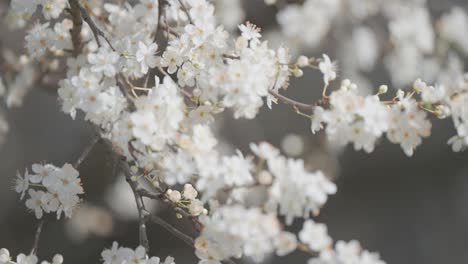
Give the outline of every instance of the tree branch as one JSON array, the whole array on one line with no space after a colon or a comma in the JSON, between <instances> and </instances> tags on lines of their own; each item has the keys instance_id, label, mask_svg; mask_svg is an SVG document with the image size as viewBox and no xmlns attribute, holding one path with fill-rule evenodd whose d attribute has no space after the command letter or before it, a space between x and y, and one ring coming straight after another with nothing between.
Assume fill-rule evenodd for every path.
<instances>
[{"instance_id":1,"label":"tree branch","mask_svg":"<svg viewBox=\"0 0 468 264\"><path fill-rule=\"evenodd\" d=\"M187 16L190 23L191 24L193 24L193 21L190 14L188 10L182 1L183 0L178 0L179 3L182 9Z\"/></svg>"},{"instance_id":2,"label":"tree branch","mask_svg":"<svg viewBox=\"0 0 468 264\"><path fill-rule=\"evenodd\" d=\"M150 215L146 218L150 221L159 225L181 240L193 248L194 246L194 239L177 229L173 226L161 218L157 216L153 215Z\"/></svg>"},{"instance_id":3,"label":"tree branch","mask_svg":"<svg viewBox=\"0 0 468 264\"><path fill-rule=\"evenodd\" d=\"M70 11L72 18L73 23L73 27L70 31L71 36L73 45L73 56L76 57L81 53L83 46L81 37L82 23L80 7L78 2L74 0L69 0L70 7Z\"/></svg>"},{"instance_id":4,"label":"tree branch","mask_svg":"<svg viewBox=\"0 0 468 264\"><path fill-rule=\"evenodd\" d=\"M79 3L79 0L69 0L72 10L72 13L77 12L76 10L79 10L82 18L89 26L95 38L98 45L98 46L102 46L98 36L100 36L107 42L110 48L114 51L115 51L115 49L109 40L104 33L96 24L92 19L85 8ZM74 7L75 9L74 11L73 9Z\"/></svg>"},{"instance_id":5,"label":"tree branch","mask_svg":"<svg viewBox=\"0 0 468 264\"><path fill-rule=\"evenodd\" d=\"M42 230L45 220L43 217L39 222L37 227L33 244L30 255L36 255L38 248L40 238Z\"/></svg>"},{"instance_id":6,"label":"tree branch","mask_svg":"<svg viewBox=\"0 0 468 264\"><path fill-rule=\"evenodd\" d=\"M100 139L100 135L96 135L92 140L89 145L85 147L85 148L73 165L73 166L76 170L87 157L96 144Z\"/></svg>"},{"instance_id":7,"label":"tree branch","mask_svg":"<svg viewBox=\"0 0 468 264\"><path fill-rule=\"evenodd\" d=\"M295 108L299 109L312 111L315 108L314 105L305 104L294 100L280 94L279 93L272 90L269 90L269 93L280 101L284 103L292 106Z\"/></svg>"},{"instance_id":8,"label":"tree branch","mask_svg":"<svg viewBox=\"0 0 468 264\"><path fill-rule=\"evenodd\" d=\"M139 216L139 235L140 245L144 247L147 253L149 252L149 242L147 234L146 225L145 219L148 214L143 203L142 197L138 191L138 182L134 181L127 162L122 160L121 162L126 179L130 186L134 194Z\"/></svg>"},{"instance_id":9,"label":"tree branch","mask_svg":"<svg viewBox=\"0 0 468 264\"><path fill-rule=\"evenodd\" d=\"M195 248L194 243L194 239L191 237L182 232L158 216L150 215L149 217L148 215L148 220L154 223L159 225L181 240L188 245L193 248ZM230 259L226 259L228 260L223 260L222 263L229 264L236 264L235 262Z\"/></svg>"}]
</instances>

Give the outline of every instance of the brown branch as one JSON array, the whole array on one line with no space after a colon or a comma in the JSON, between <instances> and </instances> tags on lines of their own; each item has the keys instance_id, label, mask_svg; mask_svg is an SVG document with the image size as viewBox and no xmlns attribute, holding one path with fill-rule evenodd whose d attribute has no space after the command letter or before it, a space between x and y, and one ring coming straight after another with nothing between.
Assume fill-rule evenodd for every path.
<instances>
[{"instance_id":1,"label":"brown branch","mask_svg":"<svg viewBox=\"0 0 468 264\"><path fill-rule=\"evenodd\" d=\"M72 29L70 29L71 38L72 38L73 47L73 51L72 53L74 57L77 57L81 52L83 47L81 35L82 25L83 23L81 18L81 14L80 7L78 2L74 0L69 0L70 8L70 13L72 17L73 25Z\"/></svg>"},{"instance_id":2,"label":"brown branch","mask_svg":"<svg viewBox=\"0 0 468 264\"><path fill-rule=\"evenodd\" d=\"M164 16L165 6L169 3L165 0L158 0L158 15L157 19L158 23L156 28L154 37L154 41L156 41L158 32L162 29L162 17Z\"/></svg>"},{"instance_id":3,"label":"brown branch","mask_svg":"<svg viewBox=\"0 0 468 264\"><path fill-rule=\"evenodd\" d=\"M110 48L114 51L115 51L115 49L105 34L96 24L90 16L87 11L79 2L79 0L69 0L72 8L74 7L80 10L81 16L84 21L88 24L91 30L98 45L98 46L102 46L98 36L100 36L107 42ZM75 12L77 11L72 11Z\"/></svg>"},{"instance_id":4,"label":"brown branch","mask_svg":"<svg viewBox=\"0 0 468 264\"><path fill-rule=\"evenodd\" d=\"M161 29L167 30L166 31L171 34L175 37L179 37L181 35L178 32L171 28L166 24L161 24L160 28L161 26Z\"/></svg>"},{"instance_id":5,"label":"brown branch","mask_svg":"<svg viewBox=\"0 0 468 264\"><path fill-rule=\"evenodd\" d=\"M240 56L236 55L227 54L223 54L221 55L225 58L227 58L235 60L239 60L240 58Z\"/></svg>"}]
</instances>

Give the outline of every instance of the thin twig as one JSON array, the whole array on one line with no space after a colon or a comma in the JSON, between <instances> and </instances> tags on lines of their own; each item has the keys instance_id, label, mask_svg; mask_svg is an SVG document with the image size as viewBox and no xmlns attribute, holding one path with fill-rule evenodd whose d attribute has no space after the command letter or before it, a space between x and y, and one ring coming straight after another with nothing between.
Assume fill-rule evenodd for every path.
<instances>
[{"instance_id":1,"label":"thin twig","mask_svg":"<svg viewBox=\"0 0 468 264\"><path fill-rule=\"evenodd\" d=\"M39 222L37 227L33 244L30 255L36 255L38 248L40 238L42 230L45 220L43 217Z\"/></svg>"},{"instance_id":2,"label":"thin twig","mask_svg":"<svg viewBox=\"0 0 468 264\"><path fill-rule=\"evenodd\" d=\"M193 248L195 248L194 241L194 239L179 230L161 218L157 216L153 215L149 215L151 216L148 216L148 220L154 223L159 225L181 240L188 245ZM230 259L227 259L222 261L222 263L227 264L236 264L235 262Z\"/></svg>"},{"instance_id":3,"label":"thin twig","mask_svg":"<svg viewBox=\"0 0 468 264\"><path fill-rule=\"evenodd\" d=\"M147 219L159 225L181 240L191 247L194 247L194 239L179 230L161 218L157 216L153 215L149 215Z\"/></svg>"},{"instance_id":4,"label":"thin twig","mask_svg":"<svg viewBox=\"0 0 468 264\"><path fill-rule=\"evenodd\" d=\"M82 19L88 24L95 38L98 45L99 46L101 46L101 41L100 43L99 36L100 36L107 42L110 48L114 51L116 51L115 49L109 40L104 33L96 24L90 16L87 11L79 2L79 0L69 0L72 5L73 2L73 6L71 5L71 7L79 8L81 15Z\"/></svg>"},{"instance_id":5,"label":"thin twig","mask_svg":"<svg viewBox=\"0 0 468 264\"><path fill-rule=\"evenodd\" d=\"M314 108L314 106L312 105L302 103L289 98L280 94L275 91L271 90L268 92L280 101L284 103L292 106L295 108L299 109L312 111Z\"/></svg>"},{"instance_id":6,"label":"thin twig","mask_svg":"<svg viewBox=\"0 0 468 264\"><path fill-rule=\"evenodd\" d=\"M185 96L190 99L194 99L193 98L192 94L184 89L178 85L177 81L161 67L157 67L157 70L162 74L165 76L170 78L179 89L181 93Z\"/></svg>"},{"instance_id":7,"label":"thin twig","mask_svg":"<svg viewBox=\"0 0 468 264\"><path fill-rule=\"evenodd\" d=\"M182 9L187 16L190 23L191 24L193 24L193 21L190 14L188 10L182 1L183 0L178 0L179 3Z\"/></svg>"},{"instance_id":8,"label":"thin twig","mask_svg":"<svg viewBox=\"0 0 468 264\"><path fill-rule=\"evenodd\" d=\"M85 148L73 165L73 166L76 170L87 157L96 144L100 139L100 135L96 135L89 144L89 145L85 147Z\"/></svg>"},{"instance_id":9,"label":"thin twig","mask_svg":"<svg viewBox=\"0 0 468 264\"><path fill-rule=\"evenodd\" d=\"M123 169L126 179L130 186L134 194L139 216L139 235L140 245L144 247L147 253L149 252L149 242L146 227L146 223L145 219L148 214L144 206L142 197L138 191L138 183L132 179L132 175L129 167L126 161L121 161Z\"/></svg>"}]
</instances>

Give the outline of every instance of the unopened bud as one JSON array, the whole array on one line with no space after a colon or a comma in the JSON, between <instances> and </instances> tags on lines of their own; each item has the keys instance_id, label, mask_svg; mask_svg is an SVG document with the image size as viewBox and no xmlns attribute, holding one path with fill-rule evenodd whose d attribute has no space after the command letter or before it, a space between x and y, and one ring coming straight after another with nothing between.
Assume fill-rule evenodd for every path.
<instances>
[{"instance_id":1,"label":"unopened bud","mask_svg":"<svg viewBox=\"0 0 468 264\"><path fill-rule=\"evenodd\" d=\"M192 93L194 95L192 96L199 97L201 94L201 89L197 88L195 88Z\"/></svg>"},{"instance_id":2,"label":"unopened bud","mask_svg":"<svg viewBox=\"0 0 468 264\"><path fill-rule=\"evenodd\" d=\"M447 118L451 113L450 108L444 105L437 105L436 108L435 112L438 118L443 119Z\"/></svg>"},{"instance_id":3,"label":"unopened bud","mask_svg":"<svg viewBox=\"0 0 468 264\"><path fill-rule=\"evenodd\" d=\"M388 89L388 86L386 85L382 85L379 87L378 94L383 94L387 93Z\"/></svg>"},{"instance_id":4,"label":"unopened bud","mask_svg":"<svg viewBox=\"0 0 468 264\"><path fill-rule=\"evenodd\" d=\"M309 59L305 56L302 55L298 57L297 61L297 65L300 67L305 67L309 65Z\"/></svg>"},{"instance_id":5,"label":"unopened bud","mask_svg":"<svg viewBox=\"0 0 468 264\"><path fill-rule=\"evenodd\" d=\"M273 180L273 176L268 171L264 170L263 170L259 173L258 178L258 180L261 185L269 185L271 184Z\"/></svg>"},{"instance_id":6,"label":"unopened bud","mask_svg":"<svg viewBox=\"0 0 468 264\"><path fill-rule=\"evenodd\" d=\"M294 76L298 78L303 76L303 71L301 69L297 68L293 70L293 72Z\"/></svg>"}]
</instances>

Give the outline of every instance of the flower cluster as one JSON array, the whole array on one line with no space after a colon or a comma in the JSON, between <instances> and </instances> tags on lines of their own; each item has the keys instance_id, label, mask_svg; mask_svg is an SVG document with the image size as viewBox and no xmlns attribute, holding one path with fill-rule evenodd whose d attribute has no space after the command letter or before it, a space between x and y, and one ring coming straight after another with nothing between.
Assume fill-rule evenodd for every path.
<instances>
[{"instance_id":1,"label":"flower cluster","mask_svg":"<svg viewBox=\"0 0 468 264\"><path fill-rule=\"evenodd\" d=\"M73 166L67 163L60 168L50 164L32 164L32 174L26 170L23 176L18 173L16 181L16 191L21 195L20 199L22 199L28 194L26 201L26 207L35 213L36 218L41 219L45 213L55 212L58 220L62 214L69 218L72 216L73 210L78 204L80 200L78 195L83 193L78 171L73 168Z\"/></svg>"},{"instance_id":2,"label":"flower cluster","mask_svg":"<svg viewBox=\"0 0 468 264\"><path fill-rule=\"evenodd\" d=\"M361 90L368 91L372 89L372 78L365 73L371 73L380 58L389 73L393 85L400 89L421 77L430 82L437 82L447 86L457 85L453 77L460 77L463 73L463 58L468 52L468 43L464 37L468 31L468 16L461 6L455 6L439 15L440 10L434 9L431 1L381 1L339 0L328 1L320 0L307 0L300 4L283 5L274 0L268 0L264 2L278 4L279 10L277 17L281 32L281 41L287 43L289 47L295 47L297 51L302 49L311 50L322 46L332 36L340 38L336 48L344 75L358 83ZM385 23L378 27L369 27L368 20L372 21L377 17L382 18ZM390 49L382 49L379 44L383 41L387 41L392 44ZM280 34L272 30L271 35ZM383 35L384 30L389 35ZM304 24L311 25L303 28Z\"/></svg>"},{"instance_id":3,"label":"flower cluster","mask_svg":"<svg viewBox=\"0 0 468 264\"><path fill-rule=\"evenodd\" d=\"M178 206L182 208L186 208L192 216L198 216L202 214L206 214L207 210L205 209L202 201L196 198L198 193L195 189L191 184L185 184L182 194L178 191L169 189L166 193L169 200L174 203Z\"/></svg>"},{"instance_id":4,"label":"flower cluster","mask_svg":"<svg viewBox=\"0 0 468 264\"><path fill-rule=\"evenodd\" d=\"M101 257L102 255L103 264L124 264L128 263L141 264L175 264L174 258L169 256L162 262L159 257L149 257L146 253L144 247L140 246L134 250L130 248L123 247L119 247L117 242L114 242L111 249L106 249L102 252Z\"/></svg>"},{"instance_id":5,"label":"flower cluster","mask_svg":"<svg viewBox=\"0 0 468 264\"><path fill-rule=\"evenodd\" d=\"M196 252L197 256L203 261L198 262L204 264L203 260L212 260L212 263L219 263L223 260L232 257L238 257L245 256L250 257L257 261L261 261L265 256L275 250L275 241L281 233L279 223L274 214L263 214L259 208L246 209L241 206L224 206L217 210L210 216L203 216L200 221L206 226L195 242Z\"/></svg>"},{"instance_id":6,"label":"flower cluster","mask_svg":"<svg viewBox=\"0 0 468 264\"><path fill-rule=\"evenodd\" d=\"M451 116L457 132L457 135L448 140L450 145L451 143L453 151L463 151L468 145L468 111L466 107L468 100L468 80L464 77L463 79L459 79L456 86L448 87L441 85L431 86L418 79L414 84L414 89L421 94L422 100L424 103L424 107L435 113L439 117L443 118Z\"/></svg>"},{"instance_id":7,"label":"flower cluster","mask_svg":"<svg viewBox=\"0 0 468 264\"><path fill-rule=\"evenodd\" d=\"M314 47L318 46L320 42L328 32L331 26L331 21L338 15L340 2L339 0L306 0L303 5L293 4L289 5L277 14L277 19L280 25L282 26L284 35L303 45ZM309 25L306 27L303 25Z\"/></svg>"},{"instance_id":8,"label":"flower cluster","mask_svg":"<svg viewBox=\"0 0 468 264\"><path fill-rule=\"evenodd\" d=\"M385 261L380 260L380 256L376 253L372 253L366 250L362 250L359 242L353 240L347 243L343 241L338 241L335 246L335 249L332 249L332 240L328 234L326 225L315 222L311 220L307 220L299 234L300 241L304 243L311 251L319 253L319 257L313 258L309 260L308 264L385 264Z\"/></svg>"},{"instance_id":9,"label":"flower cluster","mask_svg":"<svg viewBox=\"0 0 468 264\"><path fill-rule=\"evenodd\" d=\"M357 91L357 86L348 80L343 80L339 90L332 92L329 98L330 104L330 109L325 109L319 106L314 109L314 114L312 120L311 129L313 133L321 129L323 122L326 126L325 130L328 138L330 141L342 146L352 142L356 150L364 149L367 152L373 152L376 141L380 137L386 132L388 138L391 142L400 144L406 154L409 156L413 155L414 150L421 142L421 137L426 137L430 135L431 124L427 119L427 114L420 108L418 103L413 97L411 93L406 95L403 91L399 91L393 101L388 103L380 101L379 95L360 96ZM381 87L382 92L386 92L387 88L384 86Z\"/></svg>"},{"instance_id":10,"label":"flower cluster","mask_svg":"<svg viewBox=\"0 0 468 264\"><path fill-rule=\"evenodd\" d=\"M354 240L348 242L338 241L335 246L335 250L321 251L319 258L313 258L309 260L308 264L386 264L382 259L381 261L379 254L367 251L362 249L358 241Z\"/></svg>"},{"instance_id":11,"label":"flower cluster","mask_svg":"<svg viewBox=\"0 0 468 264\"><path fill-rule=\"evenodd\" d=\"M0 264L37 264L38 262L38 258L35 254L26 255L22 253L20 254L16 257L16 261L13 261L9 251L8 249L3 248L1 249L0 250ZM51 262L47 261L43 261L39 263L43 264L62 264L64 260L62 255L58 254L55 254Z\"/></svg>"},{"instance_id":12,"label":"flower cluster","mask_svg":"<svg viewBox=\"0 0 468 264\"><path fill-rule=\"evenodd\" d=\"M279 155L279 151L267 143L263 142L258 145L251 144L252 151L262 160L266 161L269 171L263 171L258 175L273 175L268 192L269 196L267 203L269 209L279 209L279 214L284 215L288 225L292 224L294 218L309 218L312 213L317 213L326 202L329 195L336 193L336 185L323 175L322 171L312 172L305 171L303 160L296 160Z\"/></svg>"},{"instance_id":13,"label":"flower cluster","mask_svg":"<svg viewBox=\"0 0 468 264\"><path fill-rule=\"evenodd\" d=\"M43 17L48 20L57 19L65 8L67 7L67 0L12 0L11 3L11 12L8 14L12 17L10 18L15 21L17 26L24 26L26 22L30 19L36 10L39 5L41 8Z\"/></svg>"},{"instance_id":14,"label":"flower cluster","mask_svg":"<svg viewBox=\"0 0 468 264\"><path fill-rule=\"evenodd\" d=\"M438 37L467 53L468 42L461 34L468 32L467 15L457 8L441 16L438 33L433 29L430 14L423 1L371 1L349 0L305 0L302 5L292 4L280 8L277 18L289 44L318 47L337 24L354 24L360 27L341 34L349 39L338 44L345 68L343 72L357 78L358 85L345 78L338 90L327 93L337 76L337 65L326 53L320 58L298 57L294 64L288 49L282 46L273 48L263 38L259 28L248 22L236 26L242 17L234 1L182 0L149 0L129 1L124 4L97 1L59 0L12 0L8 20L15 26L25 26L37 9L41 9L44 20L31 26L25 37L26 55L19 58L8 55L3 56L14 74L0 79L0 96L6 94L7 106L19 106L25 94L35 82L43 82L49 73L62 73L58 94L63 111L75 119L79 112L98 129L100 137L105 138L130 169L127 174L138 205L140 225L140 246L135 249L120 247L116 243L101 253L104 264L174 264L174 258L149 257L144 247L145 207L140 196L159 199L177 209L178 219L189 218L200 232L195 242L196 254L202 263L218 264L229 258L248 257L260 262L269 254L284 256L298 249L315 254L309 264L383 264L378 255L361 249L357 242L337 242L334 249L326 225L314 222L310 217L318 214L330 196L336 193L336 185L320 171L308 172L303 160L284 157L276 148L265 142L250 145L251 156L238 150L222 151L211 125L215 120L215 115L229 108L235 118L254 119L264 103L271 109L273 103L282 102L292 106L296 113L310 118L312 133L323 129L330 141L342 146L352 143L356 150L373 151L378 140L385 135L392 142L400 145L409 157L431 131L428 113L440 118L452 117L458 134L448 141L456 151L464 149L468 144L468 77L462 77L462 63L434 41ZM60 168L50 164L34 164L31 171L17 177L16 190L38 219L49 213L70 217L83 192L78 172L69 163ZM383 58L394 84L399 88L418 78L441 84L432 86L417 79L411 92L400 90L388 101L380 100L388 86L381 86L377 94L362 95L363 72L370 72L379 57ZM322 72L324 85L321 100L314 104L299 103L279 93L289 87L289 78L302 76L306 67ZM381 56L376 34L362 21L381 12L389 21L388 31L393 45ZM288 227L298 218L307 220L298 235L283 230L280 220L283 216ZM20 254L17 259L17 264L37 264L37 256ZM13 263L7 250L1 249L0 263ZM214 12L216 8L234 8L227 17ZM51 264L61 264L64 259L56 255ZM443 54L443 60L431 55L436 50ZM156 193L145 190L150 182ZM281 5L280 1L268 0L265 3ZM0 134L7 129L0 121ZM445 62L447 70L437 73ZM218 24L218 20L227 25L227 30ZM334 23L338 18L350 23ZM69 53L74 56L64 60ZM303 109L314 114L302 113ZM183 191L176 190L183 185Z\"/></svg>"}]
</instances>

